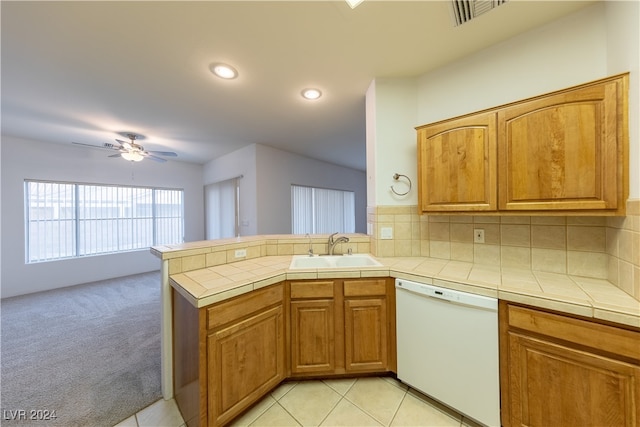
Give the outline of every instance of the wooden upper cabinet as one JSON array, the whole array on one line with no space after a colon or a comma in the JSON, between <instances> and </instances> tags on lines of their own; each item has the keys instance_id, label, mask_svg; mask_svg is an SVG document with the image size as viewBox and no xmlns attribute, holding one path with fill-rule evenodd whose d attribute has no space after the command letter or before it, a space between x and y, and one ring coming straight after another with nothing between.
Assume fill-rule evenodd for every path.
<instances>
[{"instance_id":1,"label":"wooden upper cabinet","mask_svg":"<svg viewBox=\"0 0 640 427\"><path fill-rule=\"evenodd\" d=\"M626 202L621 179L623 175L623 129L619 120L623 115L622 95L626 92L626 85L622 78L600 83L533 100L508 107L498 112L498 140L500 185L499 190L499 210L616 210Z\"/></svg>"},{"instance_id":2,"label":"wooden upper cabinet","mask_svg":"<svg viewBox=\"0 0 640 427\"><path fill-rule=\"evenodd\" d=\"M469 115L416 128L418 135L418 162L419 204L421 212L501 212L530 214L561 213L604 215L624 215L628 191L628 73Z\"/></svg>"},{"instance_id":3,"label":"wooden upper cabinet","mask_svg":"<svg viewBox=\"0 0 640 427\"><path fill-rule=\"evenodd\" d=\"M492 113L478 114L418 128L419 204L422 211L427 212L468 211L496 211L496 114Z\"/></svg>"}]
</instances>

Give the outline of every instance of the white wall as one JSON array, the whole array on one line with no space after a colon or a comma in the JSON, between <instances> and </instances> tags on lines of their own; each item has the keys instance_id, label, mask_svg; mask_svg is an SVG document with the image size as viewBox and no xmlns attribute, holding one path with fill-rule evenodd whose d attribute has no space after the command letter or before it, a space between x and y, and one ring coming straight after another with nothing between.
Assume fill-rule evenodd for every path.
<instances>
[{"instance_id":1,"label":"white wall","mask_svg":"<svg viewBox=\"0 0 640 427\"><path fill-rule=\"evenodd\" d=\"M368 87L365 98L365 124L366 146L366 168L367 190L367 205L372 207L377 205L376 200L376 177L377 173L376 168L377 141L376 134L377 117L376 110L377 101L376 90L376 82L374 79ZM373 234L373 230L367 229L367 234Z\"/></svg>"},{"instance_id":2,"label":"white wall","mask_svg":"<svg viewBox=\"0 0 640 427\"><path fill-rule=\"evenodd\" d=\"M630 71L629 101L630 165L629 171L630 179L630 199L640 199L640 1L635 1L627 1L607 2L606 14L607 24L607 70L609 74L615 74Z\"/></svg>"},{"instance_id":3,"label":"white wall","mask_svg":"<svg viewBox=\"0 0 640 427\"><path fill-rule=\"evenodd\" d=\"M240 181L240 207L241 235L270 234L291 234L291 184L355 191L356 204L356 232L366 233L366 177L364 172L320 161L259 144L253 144L209 162L204 167L204 179L207 184L243 175Z\"/></svg>"},{"instance_id":4,"label":"white wall","mask_svg":"<svg viewBox=\"0 0 640 427\"><path fill-rule=\"evenodd\" d=\"M639 2L614 1L597 3L556 21L515 37L416 78L417 96L417 111L414 122L403 124L396 114L381 114L395 106L407 110L416 95L407 91L408 83L406 79L375 81L376 110L376 185L377 205L417 204L417 192L413 191L408 198L400 201L386 191L389 171L380 168L381 159L400 170L416 171L416 143L415 130L408 136L406 129L495 106L594 80L630 70L630 124L630 198L640 198L640 159L638 89L638 54L640 40L638 26Z\"/></svg>"},{"instance_id":5,"label":"white wall","mask_svg":"<svg viewBox=\"0 0 640 427\"><path fill-rule=\"evenodd\" d=\"M316 160L263 145L257 145L257 190L258 210L258 234L291 233L291 184L351 191L355 192L356 232L361 233L366 233L366 176L364 172Z\"/></svg>"},{"instance_id":6,"label":"white wall","mask_svg":"<svg viewBox=\"0 0 640 427\"><path fill-rule=\"evenodd\" d=\"M417 145L415 128L417 124L418 92L417 80L412 78L398 79L375 79L375 115L381 120L376 120L374 128L375 142L367 141L367 150L372 144L375 148L375 159L371 159L368 154L367 168L372 164L375 175L374 179L368 178L370 184L374 180L375 190L374 199L368 202L371 207L376 199L380 205L417 205ZM391 191L391 185L399 193L405 192L409 189L404 178L400 181L395 181L393 177L395 173L406 175L412 181L412 187L408 195L400 196Z\"/></svg>"},{"instance_id":7,"label":"white wall","mask_svg":"<svg viewBox=\"0 0 640 427\"><path fill-rule=\"evenodd\" d=\"M258 218L256 188L256 145L252 144L206 163L204 167L204 181L205 185L219 182L241 176L243 177L239 180L239 188L240 198L239 202L240 218L240 235L245 236L258 234L257 227Z\"/></svg>"},{"instance_id":8,"label":"white wall","mask_svg":"<svg viewBox=\"0 0 640 427\"><path fill-rule=\"evenodd\" d=\"M23 139L2 135L1 176L1 243L2 264L0 292L2 297L7 297L160 269L160 261L147 250L31 264L25 264L24 179L34 179L88 183L151 186L184 189L185 205L185 241L203 240L204 234L202 165L173 161L161 164L149 161L134 163L108 157L107 151Z\"/></svg>"}]
</instances>

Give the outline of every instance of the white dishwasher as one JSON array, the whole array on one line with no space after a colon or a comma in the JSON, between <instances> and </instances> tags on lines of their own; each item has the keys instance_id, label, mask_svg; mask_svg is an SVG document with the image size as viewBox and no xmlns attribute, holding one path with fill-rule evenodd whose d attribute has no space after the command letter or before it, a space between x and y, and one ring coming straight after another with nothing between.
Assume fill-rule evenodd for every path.
<instances>
[{"instance_id":1,"label":"white dishwasher","mask_svg":"<svg viewBox=\"0 0 640 427\"><path fill-rule=\"evenodd\" d=\"M498 329L497 299L396 278L397 354L397 375L401 381L454 409L472 419L488 426L500 426L500 415Z\"/></svg>"}]
</instances>

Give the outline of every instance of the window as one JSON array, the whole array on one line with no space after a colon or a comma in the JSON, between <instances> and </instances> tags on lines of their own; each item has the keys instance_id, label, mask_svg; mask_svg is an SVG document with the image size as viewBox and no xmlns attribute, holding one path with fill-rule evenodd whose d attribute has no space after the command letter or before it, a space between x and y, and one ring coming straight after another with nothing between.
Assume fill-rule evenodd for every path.
<instances>
[{"instance_id":1,"label":"window","mask_svg":"<svg viewBox=\"0 0 640 427\"><path fill-rule=\"evenodd\" d=\"M161 244L181 243L184 239L183 212L183 191L138 187L96 185L34 181L25 181L26 225L26 263L142 249Z\"/></svg>"},{"instance_id":2,"label":"window","mask_svg":"<svg viewBox=\"0 0 640 427\"><path fill-rule=\"evenodd\" d=\"M355 193L350 191L335 190L291 185L292 209L292 234L303 234L332 233L336 232L345 233L355 233Z\"/></svg>"}]
</instances>

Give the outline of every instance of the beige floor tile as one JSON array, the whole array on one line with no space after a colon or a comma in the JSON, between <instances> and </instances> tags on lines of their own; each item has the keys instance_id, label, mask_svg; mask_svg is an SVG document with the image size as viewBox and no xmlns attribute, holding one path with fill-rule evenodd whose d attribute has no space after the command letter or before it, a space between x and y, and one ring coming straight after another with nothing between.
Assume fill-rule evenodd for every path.
<instances>
[{"instance_id":1,"label":"beige floor tile","mask_svg":"<svg viewBox=\"0 0 640 427\"><path fill-rule=\"evenodd\" d=\"M393 426L439 426L459 427L461 424L461 417L459 416L454 418L451 414L446 412L442 409L417 397L411 393L407 393L390 425Z\"/></svg>"},{"instance_id":2,"label":"beige floor tile","mask_svg":"<svg viewBox=\"0 0 640 427\"><path fill-rule=\"evenodd\" d=\"M278 401L281 406L294 417L297 421L303 425L313 425L317 427L335 406L342 396L321 381L301 381Z\"/></svg>"},{"instance_id":3,"label":"beige floor tile","mask_svg":"<svg viewBox=\"0 0 640 427\"><path fill-rule=\"evenodd\" d=\"M274 404L253 423L252 422L251 427L264 427L271 426L286 427L293 426L297 427L301 425L284 409L278 404Z\"/></svg>"},{"instance_id":4,"label":"beige floor tile","mask_svg":"<svg viewBox=\"0 0 640 427\"><path fill-rule=\"evenodd\" d=\"M406 392L378 377L374 378L360 378L356 382L345 396L350 401L370 415L383 425L389 425L401 402Z\"/></svg>"},{"instance_id":5,"label":"beige floor tile","mask_svg":"<svg viewBox=\"0 0 640 427\"><path fill-rule=\"evenodd\" d=\"M296 381L286 381L282 383L277 387L277 388L270 393L270 394L275 400L279 400L281 398L293 388L297 383Z\"/></svg>"},{"instance_id":6,"label":"beige floor tile","mask_svg":"<svg viewBox=\"0 0 640 427\"><path fill-rule=\"evenodd\" d=\"M323 380L323 382L341 395L344 396L349 390L353 385L357 379L351 378L346 378L344 379L329 379Z\"/></svg>"},{"instance_id":7,"label":"beige floor tile","mask_svg":"<svg viewBox=\"0 0 640 427\"><path fill-rule=\"evenodd\" d=\"M184 423L174 399L168 400L161 399L148 407L142 410L136 414L139 427L181 427Z\"/></svg>"},{"instance_id":8,"label":"beige floor tile","mask_svg":"<svg viewBox=\"0 0 640 427\"><path fill-rule=\"evenodd\" d=\"M257 403L250 409L241 416L233 421L230 425L232 427L244 427L249 426L274 405L276 401L270 394Z\"/></svg>"},{"instance_id":9,"label":"beige floor tile","mask_svg":"<svg viewBox=\"0 0 640 427\"><path fill-rule=\"evenodd\" d=\"M138 427L138 425L135 414L134 416L133 414L132 416L126 419L114 426L115 427Z\"/></svg>"},{"instance_id":10,"label":"beige floor tile","mask_svg":"<svg viewBox=\"0 0 640 427\"><path fill-rule=\"evenodd\" d=\"M407 391L410 387L395 378L388 376L384 376L386 377L379 377L383 380L397 387L403 391Z\"/></svg>"},{"instance_id":11,"label":"beige floor tile","mask_svg":"<svg viewBox=\"0 0 640 427\"><path fill-rule=\"evenodd\" d=\"M352 403L346 399L342 399L337 405L335 409L330 413L322 423L321 426L343 426L347 427L372 426L382 426L377 421Z\"/></svg>"}]
</instances>

